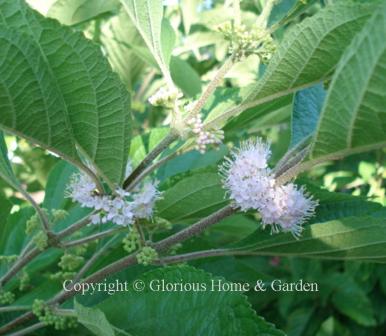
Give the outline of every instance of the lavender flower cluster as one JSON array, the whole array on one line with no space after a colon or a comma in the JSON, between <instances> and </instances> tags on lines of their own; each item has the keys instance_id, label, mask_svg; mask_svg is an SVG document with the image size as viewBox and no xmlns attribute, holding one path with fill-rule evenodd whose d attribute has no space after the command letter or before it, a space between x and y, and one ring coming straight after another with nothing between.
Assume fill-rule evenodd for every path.
<instances>
[{"instance_id":1,"label":"lavender flower cluster","mask_svg":"<svg viewBox=\"0 0 386 336\"><path fill-rule=\"evenodd\" d=\"M278 231L291 232L296 238L300 235L303 229L302 224L312 215L318 203L306 194L305 190L292 183L288 183L284 185L277 185L271 170L268 166L268 160L271 154L269 145L260 139L253 140L242 143L240 148L232 152L230 157L226 158L225 162L220 167L220 171L223 178L224 187L229 191L229 197L233 202L235 207L239 208L243 211L252 210L258 210L261 216L263 227L270 225L273 233Z\"/></svg>"},{"instance_id":2,"label":"lavender flower cluster","mask_svg":"<svg viewBox=\"0 0 386 336\"><path fill-rule=\"evenodd\" d=\"M159 198L161 194L157 189L156 183L152 182L147 182L140 188L130 193L121 188L117 188L114 195L100 195L95 192L96 185L91 178L83 174L75 174L72 179L68 187L67 194L74 202L78 202L81 206L94 209L97 212L91 216L91 224L97 224L106 223L110 221L115 224L123 226L127 226L133 223L135 219L148 219L152 217L155 202Z\"/></svg>"}]
</instances>

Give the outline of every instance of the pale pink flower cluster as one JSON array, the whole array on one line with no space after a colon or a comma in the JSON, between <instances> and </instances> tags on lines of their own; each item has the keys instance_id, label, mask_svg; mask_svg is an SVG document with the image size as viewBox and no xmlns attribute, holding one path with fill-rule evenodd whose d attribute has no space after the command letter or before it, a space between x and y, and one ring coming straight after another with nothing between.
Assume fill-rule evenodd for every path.
<instances>
[{"instance_id":1,"label":"pale pink flower cluster","mask_svg":"<svg viewBox=\"0 0 386 336\"><path fill-rule=\"evenodd\" d=\"M230 198L236 207L244 211L253 209L259 211L262 219L262 223L264 227L270 225L273 233L278 231L290 232L297 237L302 233L302 224L311 216L312 216L317 205L317 201L308 196L303 188L298 188L294 183L288 183L285 185L277 185L274 177L268 165L268 161L271 153L269 146L260 139L252 140L241 144L240 148L233 151L230 158L226 158L225 162L221 165L220 170L223 177L224 186L228 190Z\"/></svg>"},{"instance_id":2,"label":"pale pink flower cluster","mask_svg":"<svg viewBox=\"0 0 386 336\"><path fill-rule=\"evenodd\" d=\"M68 187L67 194L74 202L78 202L81 206L94 209L97 212L91 216L91 224L98 224L110 222L118 225L127 226L134 223L135 219L149 219L153 216L153 211L156 200L160 198L161 194L156 188L157 184L153 182L147 182L140 188L130 193L120 188L117 188L114 195L99 195L95 192L96 186L94 182L87 175L81 174L75 174L72 179Z\"/></svg>"},{"instance_id":3,"label":"pale pink flower cluster","mask_svg":"<svg viewBox=\"0 0 386 336\"><path fill-rule=\"evenodd\" d=\"M196 139L196 149L202 153L205 153L207 146L212 145L221 145L224 135L222 130L218 130L208 131L204 129L204 126L202 121L200 115L196 115L188 118L187 120L187 124L190 128Z\"/></svg>"}]
</instances>

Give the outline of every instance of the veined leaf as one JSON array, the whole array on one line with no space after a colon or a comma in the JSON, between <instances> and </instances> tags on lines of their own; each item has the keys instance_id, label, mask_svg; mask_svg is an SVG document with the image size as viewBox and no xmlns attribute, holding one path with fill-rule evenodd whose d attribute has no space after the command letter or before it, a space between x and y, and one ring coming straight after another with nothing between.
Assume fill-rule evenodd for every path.
<instances>
[{"instance_id":1,"label":"veined leaf","mask_svg":"<svg viewBox=\"0 0 386 336\"><path fill-rule=\"evenodd\" d=\"M109 66L98 47L83 37L80 33L76 33L52 20L44 18L32 10L21 0L5 0L0 3L0 127L54 152L81 168L86 169L81 157L94 165L98 172L109 182L118 183L122 180L126 165L130 131L129 95Z\"/></svg>"},{"instance_id":2,"label":"veined leaf","mask_svg":"<svg viewBox=\"0 0 386 336\"><path fill-rule=\"evenodd\" d=\"M225 198L225 192L221 184L221 177L216 173L197 173L178 182L164 193L162 198L157 204L158 214L159 216L172 221L179 221L189 219L197 219L209 214L223 206L228 202Z\"/></svg>"},{"instance_id":3,"label":"veined leaf","mask_svg":"<svg viewBox=\"0 0 386 336\"><path fill-rule=\"evenodd\" d=\"M85 307L80 304L75 300L74 305L75 311L79 322L92 332L94 335L101 336L114 336L115 334L113 329L111 325L102 311L98 309Z\"/></svg>"},{"instance_id":4,"label":"veined leaf","mask_svg":"<svg viewBox=\"0 0 386 336\"><path fill-rule=\"evenodd\" d=\"M167 20L163 18L163 6L161 0L121 0L122 4L150 50L157 62L165 79L171 81L169 66L171 54L175 41L175 33Z\"/></svg>"},{"instance_id":5,"label":"veined leaf","mask_svg":"<svg viewBox=\"0 0 386 336\"><path fill-rule=\"evenodd\" d=\"M195 70L191 67L189 63L177 57L172 57L170 65L171 75L174 82L182 91L185 95L189 97L193 97L197 95L201 92L201 80L199 76Z\"/></svg>"},{"instance_id":6,"label":"veined leaf","mask_svg":"<svg viewBox=\"0 0 386 336\"><path fill-rule=\"evenodd\" d=\"M270 62L261 80L243 89L243 98L241 107L231 109L211 120L210 124L220 123L232 116L239 114L246 109L313 85L328 77L335 67L344 51L355 35L359 32L374 10L376 4L339 4L328 6L324 9L320 10L318 14L305 20L287 34L278 50Z\"/></svg>"},{"instance_id":7,"label":"veined leaf","mask_svg":"<svg viewBox=\"0 0 386 336\"><path fill-rule=\"evenodd\" d=\"M258 230L243 241L239 242L236 246L236 250L247 251L253 254L261 255L292 256L316 258L320 259L355 260L375 260L384 261L386 257L386 223L384 218L366 217L347 217L347 218L309 225L305 229L301 237L297 240L290 234L271 235L268 230L263 231Z\"/></svg>"},{"instance_id":8,"label":"veined leaf","mask_svg":"<svg viewBox=\"0 0 386 336\"><path fill-rule=\"evenodd\" d=\"M124 83L131 87L135 84L143 69L147 60L147 54L151 55L151 54L144 44L143 40L139 33L138 33L125 10L122 7L119 14L104 21L101 24L99 39L113 68L120 76ZM154 59L151 56L153 63L155 63ZM146 52L145 57L142 51Z\"/></svg>"},{"instance_id":9,"label":"veined leaf","mask_svg":"<svg viewBox=\"0 0 386 336\"><path fill-rule=\"evenodd\" d=\"M96 306L104 312L110 322L114 325L137 336L145 336L166 335L170 336L191 335L206 335L211 336L250 335L283 336L284 334L272 325L256 315L244 295L237 292L211 290L212 282L216 283L220 281L226 283L225 279L213 276L201 270L186 266L180 267L174 266L154 270L144 274L132 284L128 286L129 290L111 297ZM166 284L180 284L184 286L200 286L195 290L157 290L157 286L161 286L162 282ZM143 290L135 291L135 289L142 288Z\"/></svg>"},{"instance_id":10,"label":"veined leaf","mask_svg":"<svg viewBox=\"0 0 386 336\"><path fill-rule=\"evenodd\" d=\"M339 64L335 75L332 81L319 122L311 155L312 158L318 158L336 153L348 154L381 146L386 144L386 93L384 89L386 84L386 3L384 3L368 22L347 51Z\"/></svg>"}]
</instances>

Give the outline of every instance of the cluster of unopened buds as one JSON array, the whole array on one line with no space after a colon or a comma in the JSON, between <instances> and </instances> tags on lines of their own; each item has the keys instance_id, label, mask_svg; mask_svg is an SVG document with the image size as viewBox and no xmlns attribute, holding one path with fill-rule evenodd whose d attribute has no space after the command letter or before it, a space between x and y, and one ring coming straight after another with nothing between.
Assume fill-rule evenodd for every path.
<instances>
[{"instance_id":1,"label":"cluster of unopened buds","mask_svg":"<svg viewBox=\"0 0 386 336\"><path fill-rule=\"evenodd\" d=\"M177 88L168 86L163 86L154 94L148 99L149 103L154 106L158 106L170 108L173 108L174 104L177 99L182 97L182 94Z\"/></svg>"},{"instance_id":2,"label":"cluster of unopened buds","mask_svg":"<svg viewBox=\"0 0 386 336\"><path fill-rule=\"evenodd\" d=\"M229 52L235 56L235 58L239 60L250 55L255 54L259 56L262 62L267 62L275 51L276 49L276 44L267 30L261 27L255 26L250 28L242 24L236 24L228 22L218 28L224 35L225 39L230 42Z\"/></svg>"},{"instance_id":3,"label":"cluster of unopened buds","mask_svg":"<svg viewBox=\"0 0 386 336\"><path fill-rule=\"evenodd\" d=\"M280 231L291 232L295 237L299 237L303 229L302 225L308 218L312 216L318 203L306 194L305 190L292 183L288 183L284 185L278 185L272 172L268 165L268 160L271 154L269 146L260 139L243 143L240 148L232 152L231 157L226 158L225 162L220 167L220 171L223 177L224 187L228 190L230 199L232 200L235 207L243 211L252 210L258 210L261 216L263 227L270 225L271 231L276 233Z\"/></svg>"},{"instance_id":4,"label":"cluster of unopened buds","mask_svg":"<svg viewBox=\"0 0 386 336\"><path fill-rule=\"evenodd\" d=\"M186 125L193 134L195 138L196 144L196 149L202 153L206 153L205 152L208 146L213 145L217 146L221 144L223 139L224 139L224 135L223 131L219 129L205 130L203 122L199 113L191 115L186 119ZM185 106L185 110L189 115L195 103L191 103Z\"/></svg>"},{"instance_id":5,"label":"cluster of unopened buds","mask_svg":"<svg viewBox=\"0 0 386 336\"><path fill-rule=\"evenodd\" d=\"M114 195L99 195L96 191L96 184L87 175L81 174L75 174L68 188L68 195L74 202L78 202L81 206L94 209L97 212L91 216L91 224L98 224L110 222L118 225L127 226L134 223L135 219L149 219L153 214L154 203L162 195L157 189L155 182L147 182L141 187L130 193L120 188L117 188Z\"/></svg>"}]
</instances>

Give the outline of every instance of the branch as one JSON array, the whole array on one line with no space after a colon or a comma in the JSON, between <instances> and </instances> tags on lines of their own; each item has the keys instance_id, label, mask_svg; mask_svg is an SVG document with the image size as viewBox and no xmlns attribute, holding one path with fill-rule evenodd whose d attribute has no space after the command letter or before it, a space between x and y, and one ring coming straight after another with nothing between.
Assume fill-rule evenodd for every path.
<instances>
[{"instance_id":1,"label":"branch","mask_svg":"<svg viewBox=\"0 0 386 336\"><path fill-rule=\"evenodd\" d=\"M233 214L236 210L230 206L226 206L211 215L188 227L156 243L152 246L157 252L161 252L180 242L184 241L202 232L207 228L227 217ZM94 273L84 280L85 283L91 283L103 279L112 274L120 271L126 268L126 267L137 263L136 252L115 262ZM49 302L51 304L60 303L77 293L72 289L72 290L65 292L64 291L58 294L53 300Z\"/></svg>"},{"instance_id":2,"label":"branch","mask_svg":"<svg viewBox=\"0 0 386 336\"><path fill-rule=\"evenodd\" d=\"M34 331L39 329L45 327L45 325L43 322L39 322L37 323L32 325L28 327L14 333L7 335L10 336L20 336L27 335Z\"/></svg>"},{"instance_id":3,"label":"branch","mask_svg":"<svg viewBox=\"0 0 386 336\"><path fill-rule=\"evenodd\" d=\"M17 260L8 271L8 272L4 274L2 278L0 280L0 287L4 286L4 285L12 279L25 265L41 253L42 251L35 247L34 248L25 254L22 258Z\"/></svg>"},{"instance_id":4,"label":"branch","mask_svg":"<svg viewBox=\"0 0 386 336\"><path fill-rule=\"evenodd\" d=\"M178 232L173 235L162 240L152 246L157 252L161 252L180 242L184 241L202 232L207 228L227 217L235 213L236 209L228 205L207 217L192 225ZM96 282L122 270L129 266L137 263L136 252L115 262L103 268L86 278L82 283L91 283ZM32 312L28 312L12 321L0 328L0 335L12 329L18 325L34 318L34 314ZM50 305L59 304L76 295L76 291L72 288L69 290L60 292L53 298L46 303Z\"/></svg>"},{"instance_id":5,"label":"branch","mask_svg":"<svg viewBox=\"0 0 386 336\"><path fill-rule=\"evenodd\" d=\"M207 250L199 251L183 254L172 256L165 257L156 262L160 265L180 263L192 260L211 257L222 256L228 256L232 255L239 254L238 252L232 250L224 249L214 249L210 250Z\"/></svg>"}]
</instances>

